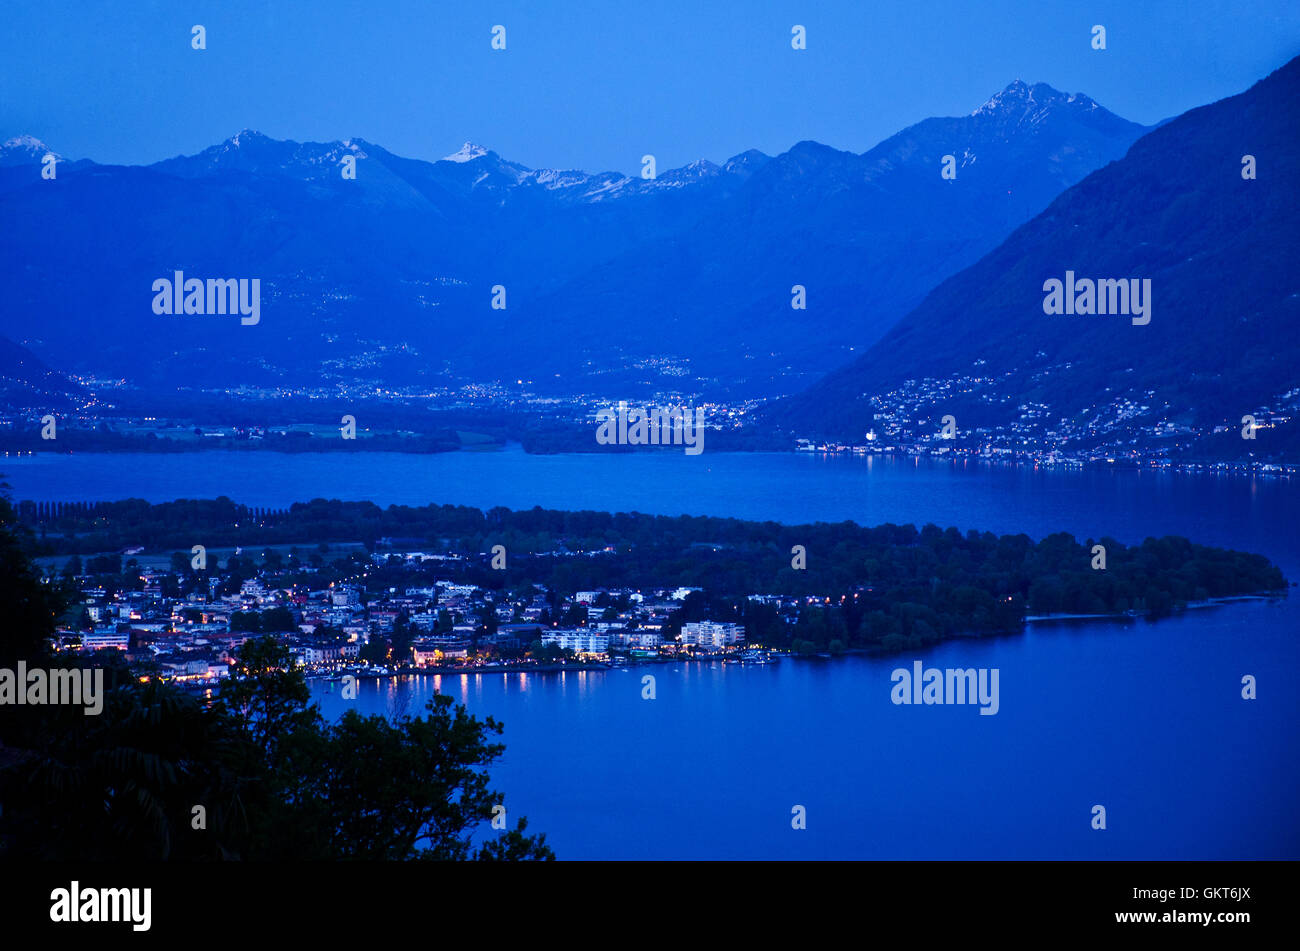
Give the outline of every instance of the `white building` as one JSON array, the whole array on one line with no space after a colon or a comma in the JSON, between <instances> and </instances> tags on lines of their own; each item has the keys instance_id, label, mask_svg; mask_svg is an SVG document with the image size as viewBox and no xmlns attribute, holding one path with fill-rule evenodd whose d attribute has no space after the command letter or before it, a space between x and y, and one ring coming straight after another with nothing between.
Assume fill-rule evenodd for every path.
<instances>
[{"instance_id":1,"label":"white building","mask_svg":"<svg viewBox=\"0 0 1300 951\"><path fill-rule=\"evenodd\" d=\"M469 584L457 584L446 581L438 581L435 585L448 597L472 597L479 589L477 585Z\"/></svg>"},{"instance_id":2,"label":"white building","mask_svg":"<svg viewBox=\"0 0 1300 951\"><path fill-rule=\"evenodd\" d=\"M359 593L355 588L345 587L342 587L331 590L330 595L332 605L336 607L351 607L360 605L360 598Z\"/></svg>"},{"instance_id":3,"label":"white building","mask_svg":"<svg viewBox=\"0 0 1300 951\"><path fill-rule=\"evenodd\" d=\"M576 654L604 654L608 651L609 637L605 634L599 634L584 630L554 630L546 632L542 635L542 643L556 643L561 649L572 650Z\"/></svg>"},{"instance_id":4,"label":"white building","mask_svg":"<svg viewBox=\"0 0 1300 951\"><path fill-rule=\"evenodd\" d=\"M431 631L436 627L438 620L438 613L429 611L411 614L410 619L413 626L419 630L427 632Z\"/></svg>"},{"instance_id":5,"label":"white building","mask_svg":"<svg viewBox=\"0 0 1300 951\"><path fill-rule=\"evenodd\" d=\"M82 635L82 645L84 650L91 651L107 648L125 650L129 649L129 632L122 632L102 630L97 630L92 633L86 633Z\"/></svg>"},{"instance_id":6,"label":"white building","mask_svg":"<svg viewBox=\"0 0 1300 951\"><path fill-rule=\"evenodd\" d=\"M744 641L744 628L739 624L708 621L683 623L680 642L684 645L718 648L735 645Z\"/></svg>"}]
</instances>

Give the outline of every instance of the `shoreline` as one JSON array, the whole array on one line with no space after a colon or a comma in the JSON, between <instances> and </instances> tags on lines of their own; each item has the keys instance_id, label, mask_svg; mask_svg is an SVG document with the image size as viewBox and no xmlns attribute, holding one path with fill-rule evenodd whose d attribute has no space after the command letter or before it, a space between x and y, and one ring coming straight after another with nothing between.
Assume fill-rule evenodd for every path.
<instances>
[{"instance_id":1,"label":"shoreline","mask_svg":"<svg viewBox=\"0 0 1300 951\"><path fill-rule=\"evenodd\" d=\"M491 664L467 668L459 667L415 668L384 674L371 672L350 674L361 680L387 680L409 676L465 676L485 674L600 672L679 663L709 663L718 661L752 667L770 667L786 659L798 661L833 660L851 656L880 657L898 656L915 651L924 652L953 641L1005 637L1026 633L1029 624L1065 621L1114 621L1145 620L1154 623L1178 617L1190 610L1217 607L1235 603L1279 600L1288 595L1284 592L1276 595L1260 594L1233 596L1189 603L1168 615L1148 620L1143 613L1029 616L1025 618L1025 628L1020 631L989 635L959 634L912 649L891 651L860 647L847 648L838 654L825 651L802 655L786 650L763 647L752 648L769 656L764 660L734 655L715 655L648 658L644 657L626 658L623 663L597 662L568 664L516 665ZM341 672L306 674L308 682L338 682L350 672Z\"/></svg>"},{"instance_id":2,"label":"shoreline","mask_svg":"<svg viewBox=\"0 0 1300 951\"><path fill-rule=\"evenodd\" d=\"M792 455L808 458L885 458L902 461L923 460L956 464L972 462L1014 467L1024 466L1062 471L1162 472L1195 475L1266 476L1276 478L1300 477L1300 462L1191 459L1176 461L1163 457L1136 459L1091 459L1039 457L1029 454L984 455L979 453L937 453L917 445L912 451L902 448L886 451L865 451L821 449L724 448L717 455ZM263 446L230 443L167 447L141 445L121 448L100 448L88 447L61 449L20 447L0 448L0 458L29 459L40 456L61 457L78 455L135 457L140 455L175 456L215 452L268 453L287 456L314 455L389 454L419 456L465 453L492 453L518 451L527 456L635 455L639 452L677 453L677 448L654 447L606 449L602 448L541 450L529 449L516 440L450 445L368 446L366 442L377 437L337 445L323 440L312 446Z\"/></svg>"},{"instance_id":3,"label":"shoreline","mask_svg":"<svg viewBox=\"0 0 1300 951\"><path fill-rule=\"evenodd\" d=\"M1146 613L1131 610L1117 614L1056 614L1027 616L1023 619L1026 624L1078 620L1113 620L1146 619ZM1275 600L1287 596L1286 589L1277 594L1254 594L1230 596L1186 603L1170 614L1163 617L1175 616L1189 610L1208 608L1244 601L1266 601Z\"/></svg>"}]
</instances>

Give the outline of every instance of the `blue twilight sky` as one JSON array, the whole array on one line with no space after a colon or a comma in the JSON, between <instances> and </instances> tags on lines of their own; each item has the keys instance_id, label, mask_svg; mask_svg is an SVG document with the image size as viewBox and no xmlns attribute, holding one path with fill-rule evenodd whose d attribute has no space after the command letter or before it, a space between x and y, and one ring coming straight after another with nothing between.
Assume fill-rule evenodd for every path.
<instances>
[{"instance_id":1,"label":"blue twilight sky","mask_svg":"<svg viewBox=\"0 0 1300 951\"><path fill-rule=\"evenodd\" d=\"M1300 52L1300 4L1293 0L1128 0L1070 3L1047 0L908 0L881 3L864 0L644 0L640 3L558 0L438 2L214 0L135 0L110 3L3 0L0 21L0 139L28 132L70 158L135 164L198 151L249 127L276 138L325 141L358 136L407 156L433 160L472 140L528 166L637 172L641 155L654 152L661 170L703 157L718 162L751 147L776 155L805 138L859 153L922 117L968 113L1016 77L1087 95L1126 118L1147 124L1240 91ZM497 23L508 29L505 52L490 49L490 30ZM207 51L190 50L193 24L207 27ZM1107 26L1107 50L1090 49L1092 25ZM807 50L790 49L793 24L807 27Z\"/></svg>"}]
</instances>

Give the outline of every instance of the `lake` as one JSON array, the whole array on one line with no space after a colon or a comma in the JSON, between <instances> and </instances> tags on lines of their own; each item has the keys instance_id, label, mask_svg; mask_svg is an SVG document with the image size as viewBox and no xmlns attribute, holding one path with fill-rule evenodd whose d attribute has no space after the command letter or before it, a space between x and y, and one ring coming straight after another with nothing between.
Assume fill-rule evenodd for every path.
<instances>
[{"instance_id":1,"label":"lake","mask_svg":"<svg viewBox=\"0 0 1300 951\"><path fill-rule=\"evenodd\" d=\"M512 818L525 813L562 858L869 858L1223 859L1300 858L1300 822L1294 812L1300 753L1300 598L1196 610L1170 620L1035 623L1020 637L956 641L899 657L782 662L768 667L686 663L606 672L474 675L364 683L355 705L364 712L416 711L436 688L505 723L507 752L491 772ZM1300 578L1300 490L1288 480L1170 473L1058 470L943 461L781 454L650 453L537 456L509 450L435 455L239 453L43 456L0 460L14 499L75 500L228 496L251 505L278 507L317 496L411 504L440 503L722 515L783 521L925 522L1040 537L1053 531L1134 541L1169 533L1268 555L1292 581ZM1000 712L981 717L976 706L894 706L889 673L916 660L932 667L998 668ZM327 714L338 715L346 703L320 683L316 694ZM1258 678L1258 700L1242 700L1240 680L1246 673ZM656 676L656 700L641 700L641 676ZM1090 828L1093 805L1107 809L1106 830ZM793 807L806 808L807 829L791 829Z\"/></svg>"}]
</instances>

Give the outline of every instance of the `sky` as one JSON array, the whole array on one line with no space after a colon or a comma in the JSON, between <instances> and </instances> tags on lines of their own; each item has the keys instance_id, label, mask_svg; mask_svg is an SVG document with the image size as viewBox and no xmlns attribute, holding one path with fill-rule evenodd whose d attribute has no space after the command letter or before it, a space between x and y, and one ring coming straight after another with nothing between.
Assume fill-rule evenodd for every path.
<instances>
[{"instance_id":1,"label":"sky","mask_svg":"<svg viewBox=\"0 0 1300 951\"><path fill-rule=\"evenodd\" d=\"M436 160L471 140L530 167L638 173L642 154L654 154L660 171L703 158L718 162L753 147L777 155L805 138L859 153L926 116L967 114L1016 78L1086 94L1125 118L1147 125L1243 90L1300 52L1300 4L1293 0L1160 0L1066 3L1050 0L935 0L931 2L667 0L584 2L561 0L439 2L210 0L137 0L121 3L0 0L0 139L29 133L68 158L137 165L200 151L247 127L279 139L330 141L357 136L409 157ZM191 27L206 27L207 50L191 50ZM791 28L806 27L807 49L791 49ZM506 50L491 49L492 27L505 26ZM1106 27L1106 50L1090 46L1095 23Z\"/></svg>"}]
</instances>

